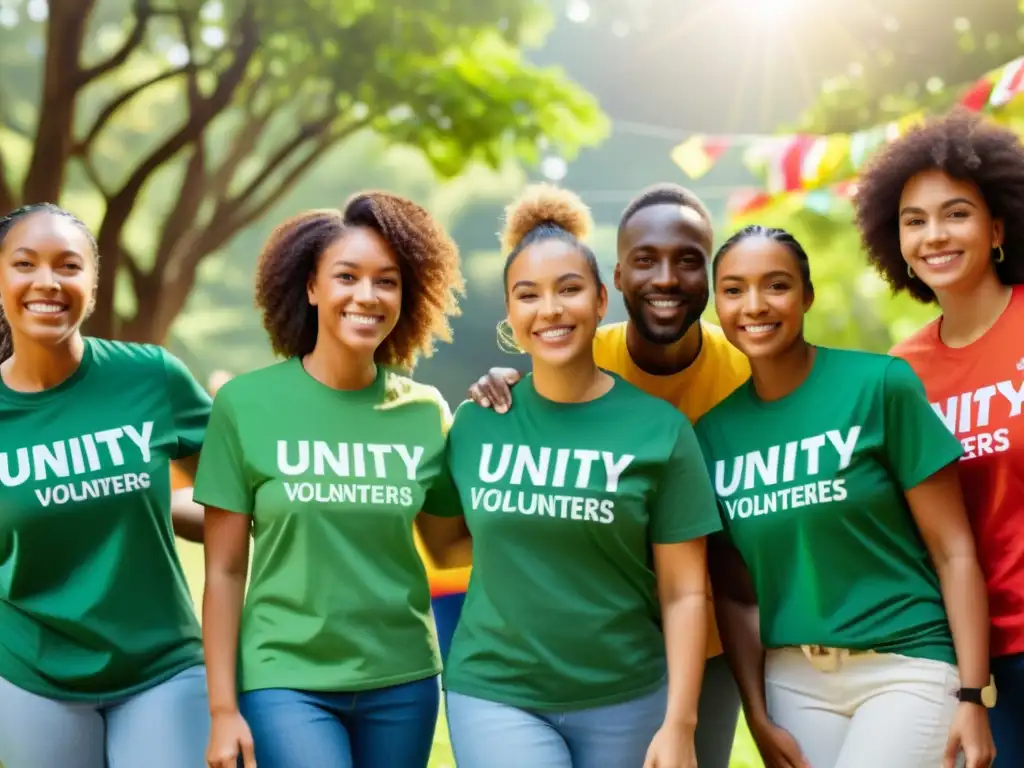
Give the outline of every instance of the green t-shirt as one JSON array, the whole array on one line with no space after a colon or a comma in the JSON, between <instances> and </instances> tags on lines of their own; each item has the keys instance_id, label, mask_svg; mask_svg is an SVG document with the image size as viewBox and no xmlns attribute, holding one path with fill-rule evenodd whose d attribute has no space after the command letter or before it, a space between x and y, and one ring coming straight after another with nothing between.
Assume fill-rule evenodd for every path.
<instances>
[{"instance_id":1,"label":"green t-shirt","mask_svg":"<svg viewBox=\"0 0 1024 768\"><path fill-rule=\"evenodd\" d=\"M137 693L203 661L200 631L176 549L170 514L170 461L198 452L210 413L210 398L179 361L158 347L87 338L83 360L76 372L59 386L39 393L19 393L0 385L0 677L28 691L53 699L106 701Z\"/></svg>"},{"instance_id":2,"label":"green t-shirt","mask_svg":"<svg viewBox=\"0 0 1024 768\"><path fill-rule=\"evenodd\" d=\"M428 499L427 511L440 515L464 514L473 539L473 567L465 603L446 664L445 683L448 690L510 705L539 710L578 709L628 700L654 690L665 681L666 663L651 545L688 541L721 529L711 484L691 426L681 412L617 377L611 391L592 402L560 405L537 395L531 375L516 386L516 407L504 416L466 401L458 410L448 441L449 488L442 485Z\"/></svg>"},{"instance_id":3,"label":"green t-shirt","mask_svg":"<svg viewBox=\"0 0 1024 768\"><path fill-rule=\"evenodd\" d=\"M253 516L254 551L251 578L241 620L239 651L239 688L242 692L267 688L331 691L363 691L435 676L441 668L432 619L427 574L414 542L413 525L426 493L443 469L444 437L451 413L437 390L380 368L374 384L360 391L340 391L321 384L305 371L298 357L230 380L216 395L194 492L199 503Z\"/></svg>"},{"instance_id":4,"label":"green t-shirt","mask_svg":"<svg viewBox=\"0 0 1024 768\"><path fill-rule=\"evenodd\" d=\"M770 402L760 400L748 382L700 420L696 427L716 489L725 534L741 554L751 574L759 602L761 639L766 648L808 644L900 654L955 663L953 644L937 576L903 494L960 457L963 449L928 404L921 382L904 361L882 355L818 347L810 375L790 396Z\"/></svg>"}]
</instances>

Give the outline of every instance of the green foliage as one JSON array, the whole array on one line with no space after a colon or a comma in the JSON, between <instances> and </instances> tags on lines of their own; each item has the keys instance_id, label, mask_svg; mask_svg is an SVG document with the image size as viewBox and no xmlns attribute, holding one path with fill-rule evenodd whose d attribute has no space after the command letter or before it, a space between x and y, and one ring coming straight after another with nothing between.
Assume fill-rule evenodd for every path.
<instances>
[{"instance_id":1,"label":"green foliage","mask_svg":"<svg viewBox=\"0 0 1024 768\"><path fill-rule=\"evenodd\" d=\"M385 188L410 197L425 205L454 234L462 249L469 294L462 304L463 317L456 320L456 346L442 345L436 367L431 360L416 373L433 372L442 380L429 379L457 397L465 390L466 375L479 376L474 366L482 355L496 354L491 313L503 310L500 283L500 255L495 250L501 210L527 180L520 166L508 161L497 172L477 164L452 180L437 177L426 157L412 148L389 146L383 138L365 131L335 149L260 221L243 230L223 254L205 261L185 311L176 320L168 343L202 379L218 368L238 373L274 362L259 316L253 306L253 275L261 246L275 223L301 210L322 205L340 205L346 197L361 188ZM346 174L338 174L336 168L346 168Z\"/></svg>"},{"instance_id":2,"label":"green foliage","mask_svg":"<svg viewBox=\"0 0 1024 768\"><path fill-rule=\"evenodd\" d=\"M830 23L822 18L826 31L810 42L802 54L809 72L830 72L822 81L818 99L791 128L818 133L851 132L898 118L913 110L942 111L952 105L977 78L1019 56L1024 38L1024 10L1019 2L960 3L953 0L936 0L924 6L919 0L891 0L880 7L863 4L832 10L839 18ZM836 49L844 51L848 60L842 63ZM837 44L843 41L853 41L853 46ZM842 35L834 27L843 25Z\"/></svg>"},{"instance_id":3,"label":"green foliage","mask_svg":"<svg viewBox=\"0 0 1024 768\"><path fill-rule=\"evenodd\" d=\"M73 206L96 228L105 264L91 331L106 336L160 341L186 302L201 262L267 213L338 146L370 130L388 146L412 147L429 161L431 173L447 180L476 167L500 170L508 161L534 163L546 147L568 158L605 137L609 127L595 100L557 69L532 66L521 51L522 43L539 39L551 21L545 3L535 0L313 0L303 3L255 0L50 0L48 23L28 13L35 4L9 6L0 24L0 63L6 76L0 94L0 209L23 201L58 200Z\"/></svg>"}]
</instances>

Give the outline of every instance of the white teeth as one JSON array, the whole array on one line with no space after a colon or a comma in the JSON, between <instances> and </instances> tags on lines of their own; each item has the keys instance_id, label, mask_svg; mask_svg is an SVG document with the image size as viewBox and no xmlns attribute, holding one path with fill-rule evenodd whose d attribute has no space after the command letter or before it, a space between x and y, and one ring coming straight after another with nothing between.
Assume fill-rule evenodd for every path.
<instances>
[{"instance_id":1,"label":"white teeth","mask_svg":"<svg viewBox=\"0 0 1024 768\"><path fill-rule=\"evenodd\" d=\"M556 328L558 329L553 329L542 331L538 334L541 338L546 340L558 338L566 336L572 331L572 328Z\"/></svg>"},{"instance_id":2,"label":"white teeth","mask_svg":"<svg viewBox=\"0 0 1024 768\"><path fill-rule=\"evenodd\" d=\"M30 311L43 314L58 314L66 309L65 305L51 302L30 302L25 305Z\"/></svg>"},{"instance_id":3,"label":"white teeth","mask_svg":"<svg viewBox=\"0 0 1024 768\"><path fill-rule=\"evenodd\" d=\"M778 323L769 324L749 325L744 326L744 330L749 333L766 333L778 327Z\"/></svg>"},{"instance_id":4,"label":"white teeth","mask_svg":"<svg viewBox=\"0 0 1024 768\"><path fill-rule=\"evenodd\" d=\"M347 312L343 314L346 319L351 320L359 324L368 325L373 325L380 322L380 317L375 315L366 315Z\"/></svg>"},{"instance_id":5,"label":"white teeth","mask_svg":"<svg viewBox=\"0 0 1024 768\"><path fill-rule=\"evenodd\" d=\"M656 308L666 308L664 309L676 308L681 305L681 301L677 299L661 300L649 299L647 302Z\"/></svg>"},{"instance_id":6,"label":"white teeth","mask_svg":"<svg viewBox=\"0 0 1024 768\"><path fill-rule=\"evenodd\" d=\"M948 254L950 255L933 256L924 258L925 262L930 265L942 265L951 262L958 254Z\"/></svg>"}]
</instances>

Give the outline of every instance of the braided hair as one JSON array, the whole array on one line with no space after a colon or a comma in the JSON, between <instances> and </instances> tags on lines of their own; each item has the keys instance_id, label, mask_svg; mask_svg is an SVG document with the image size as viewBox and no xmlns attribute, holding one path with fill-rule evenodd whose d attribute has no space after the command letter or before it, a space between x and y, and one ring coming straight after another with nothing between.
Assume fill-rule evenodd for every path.
<instances>
[{"instance_id":1,"label":"braided hair","mask_svg":"<svg viewBox=\"0 0 1024 768\"><path fill-rule=\"evenodd\" d=\"M778 243L787 248L796 260L804 288L809 294L813 294L813 284L811 278L809 258L803 247L793 235L784 229L757 225L749 225L736 232L727 240L723 244L714 255L712 262L713 275L717 274L718 265L722 257L736 245L747 239L757 237L768 239Z\"/></svg>"}]
</instances>

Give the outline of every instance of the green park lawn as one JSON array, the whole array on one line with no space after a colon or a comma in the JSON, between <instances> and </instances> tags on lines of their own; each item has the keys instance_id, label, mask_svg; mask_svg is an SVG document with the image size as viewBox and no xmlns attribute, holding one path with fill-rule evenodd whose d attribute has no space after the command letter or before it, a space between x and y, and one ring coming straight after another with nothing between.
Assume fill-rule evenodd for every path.
<instances>
[{"instance_id":1,"label":"green park lawn","mask_svg":"<svg viewBox=\"0 0 1024 768\"><path fill-rule=\"evenodd\" d=\"M190 586L197 606L200 604L203 565L201 546L179 542L179 549ZM744 723L741 723L737 731L730 768L762 768L762 764ZM455 768L442 711L435 737L433 754L431 759L430 768Z\"/></svg>"}]
</instances>

